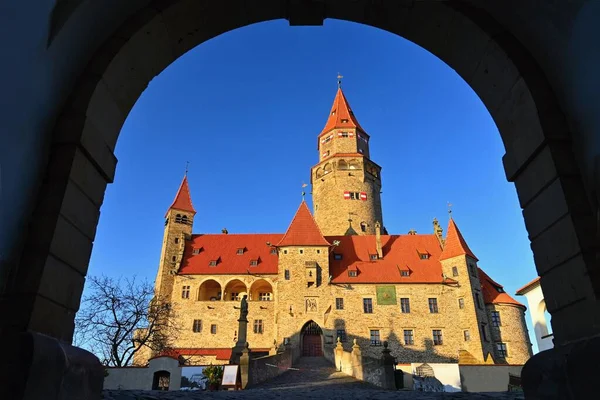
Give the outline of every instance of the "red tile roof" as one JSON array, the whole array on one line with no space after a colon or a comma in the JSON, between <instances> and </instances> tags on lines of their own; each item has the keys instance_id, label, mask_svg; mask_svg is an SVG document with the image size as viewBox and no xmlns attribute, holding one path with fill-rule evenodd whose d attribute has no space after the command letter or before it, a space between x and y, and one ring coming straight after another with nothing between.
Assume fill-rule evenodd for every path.
<instances>
[{"instance_id":1,"label":"red tile roof","mask_svg":"<svg viewBox=\"0 0 600 400\"><path fill-rule=\"evenodd\" d=\"M304 200L303 200L300 205L287 231L277 246L292 246L296 245L301 246L309 246L313 245L318 246L329 246L330 244L323 236Z\"/></svg>"},{"instance_id":2,"label":"red tile roof","mask_svg":"<svg viewBox=\"0 0 600 400\"><path fill-rule=\"evenodd\" d=\"M271 247L265 243L269 242L274 245L282 239L282 234L207 234L203 235L192 235L192 239L186 243L183 258L179 274L245 274L249 272L259 274L277 274L278 268L278 256L271 253ZM258 266L250 266L250 260L259 260ZM209 266L210 260L219 260L216 266ZM241 256L236 253L238 248L246 248ZM193 254L193 249L201 249L199 254Z\"/></svg>"},{"instance_id":3,"label":"red tile roof","mask_svg":"<svg viewBox=\"0 0 600 400\"><path fill-rule=\"evenodd\" d=\"M364 131L358 122L341 88L338 88L328 119L325 126L322 131L321 135L335 128L359 128L364 134ZM342 120L347 120L347 122L342 122Z\"/></svg>"},{"instance_id":4,"label":"red tile roof","mask_svg":"<svg viewBox=\"0 0 600 400\"><path fill-rule=\"evenodd\" d=\"M477 257L473 253L470 249L467 244L455 223L451 217L449 224L446 238L443 251L439 259L442 260L448 259L456 256L463 255L467 255L478 261Z\"/></svg>"},{"instance_id":5,"label":"red tile roof","mask_svg":"<svg viewBox=\"0 0 600 400\"><path fill-rule=\"evenodd\" d=\"M478 268L481 285L481 289L483 294L484 302L487 304L510 304L520 306L524 308L526 307L522 304L514 299L503 290L503 286L499 284L493 280L480 268ZM497 290L498 288L502 290L502 293Z\"/></svg>"},{"instance_id":6,"label":"red tile roof","mask_svg":"<svg viewBox=\"0 0 600 400\"><path fill-rule=\"evenodd\" d=\"M177 193L173 202L168 210L174 209L184 211L190 212L196 215L196 212L192 204L189 187L188 185L187 176L184 177Z\"/></svg>"},{"instance_id":7,"label":"red tile roof","mask_svg":"<svg viewBox=\"0 0 600 400\"><path fill-rule=\"evenodd\" d=\"M529 290L538 285L540 280L540 277L538 277L536 278L525 285L516 291L516 295L524 295L525 293L529 292Z\"/></svg>"},{"instance_id":8,"label":"red tile roof","mask_svg":"<svg viewBox=\"0 0 600 400\"><path fill-rule=\"evenodd\" d=\"M330 271L333 283L443 283L441 264L438 259L442 251L437 236L431 235L381 235L383 258L371 261L370 255L377 254L376 249L375 235L349 236L328 236L327 239L331 242L339 240L340 244L332 249L333 254L342 254L342 259L337 261L332 254L330 260ZM357 277L349 277L347 271L350 269L358 269ZM425 251L431 256L427 259L420 259L419 251ZM401 276L400 270L410 270L410 275L406 277Z\"/></svg>"}]
</instances>

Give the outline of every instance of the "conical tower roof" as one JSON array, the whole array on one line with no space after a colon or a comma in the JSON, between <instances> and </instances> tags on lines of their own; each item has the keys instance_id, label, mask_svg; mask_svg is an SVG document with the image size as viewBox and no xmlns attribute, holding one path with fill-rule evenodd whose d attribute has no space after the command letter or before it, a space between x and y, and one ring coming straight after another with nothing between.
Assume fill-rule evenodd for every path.
<instances>
[{"instance_id":1,"label":"conical tower roof","mask_svg":"<svg viewBox=\"0 0 600 400\"><path fill-rule=\"evenodd\" d=\"M178 191L173 202L167 211L167 212L172 209L189 212L196 214L196 210L194 208L192 204L189 187L188 185L187 174L183 179Z\"/></svg>"},{"instance_id":2,"label":"conical tower roof","mask_svg":"<svg viewBox=\"0 0 600 400\"><path fill-rule=\"evenodd\" d=\"M355 116L340 86L336 94L328 119L325 126L322 131L321 135L335 128L358 128L365 134L364 130L360 125Z\"/></svg>"},{"instance_id":3,"label":"conical tower roof","mask_svg":"<svg viewBox=\"0 0 600 400\"><path fill-rule=\"evenodd\" d=\"M448 226L447 234L442 253L440 256L440 260L444 260L461 255L467 255L478 261L477 257L473 253L468 246L461 233L457 226L451 217Z\"/></svg>"},{"instance_id":4,"label":"conical tower roof","mask_svg":"<svg viewBox=\"0 0 600 400\"><path fill-rule=\"evenodd\" d=\"M323 236L304 200L303 200L300 205L287 231L277 246L308 246L312 245L319 246L326 246L330 245Z\"/></svg>"}]
</instances>

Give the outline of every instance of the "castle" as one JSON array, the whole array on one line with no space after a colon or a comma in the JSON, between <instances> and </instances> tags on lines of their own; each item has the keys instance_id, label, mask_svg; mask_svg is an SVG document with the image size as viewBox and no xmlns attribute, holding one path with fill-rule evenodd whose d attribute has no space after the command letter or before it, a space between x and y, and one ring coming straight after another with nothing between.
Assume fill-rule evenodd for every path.
<instances>
[{"instance_id":1,"label":"castle","mask_svg":"<svg viewBox=\"0 0 600 400\"><path fill-rule=\"evenodd\" d=\"M192 234L192 228L196 212L192 204L187 178L183 179L174 201L167 211L161 257L155 285L156 293L168 298L178 310L183 331L174 344L174 351L196 365L227 363L237 339L240 299L248 295L248 344L253 353L267 353L284 344L292 347L297 355L317 356L333 351L338 337L348 351L355 338L366 356L380 357L382 342L388 340L390 350L400 363L425 362L496 363L523 364L532 354L524 316L525 307L510 296L478 266L478 260L467 244L454 220L450 218L445 238L438 220L433 220L433 234L417 234L389 235L384 227L381 200L381 167L371 160L369 148L370 137L360 125L342 90L339 86L325 126L318 138L319 161L311 170L314 217L303 200L284 234L230 234L225 230L220 234ZM143 365L149 356L139 353L135 362Z\"/></svg>"}]
</instances>

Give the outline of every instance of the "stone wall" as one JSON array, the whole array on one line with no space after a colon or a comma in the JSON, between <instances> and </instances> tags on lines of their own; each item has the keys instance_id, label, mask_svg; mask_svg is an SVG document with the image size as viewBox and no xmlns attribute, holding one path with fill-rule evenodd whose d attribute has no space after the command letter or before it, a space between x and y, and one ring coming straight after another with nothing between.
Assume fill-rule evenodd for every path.
<instances>
[{"instance_id":1,"label":"stone wall","mask_svg":"<svg viewBox=\"0 0 600 400\"><path fill-rule=\"evenodd\" d=\"M488 304L487 307L490 323L491 339L494 345L494 360L499 363L518 364L524 364L532 355L532 349L525 320L525 310L521 307L508 304ZM497 327L493 326L491 314L494 310L500 313L500 326ZM497 343L506 343L507 355L505 358L499 353Z\"/></svg>"},{"instance_id":2,"label":"stone wall","mask_svg":"<svg viewBox=\"0 0 600 400\"><path fill-rule=\"evenodd\" d=\"M291 349L285 348L283 351L276 354L257 358L249 360L248 375L248 387L271 379L285 372L292 366L293 358Z\"/></svg>"},{"instance_id":3,"label":"stone wall","mask_svg":"<svg viewBox=\"0 0 600 400\"><path fill-rule=\"evenodd\" d=\"M104 380L104 389L142 390L151 390L153 384L154 374L159 371L166 371L170 373L170 377L169 390L179 390L181 382L181 367L178 360L168 357L158 357L150 360L147 367L135 367L113 368L108 368L108 375Z\"/></svg>"},{"instance_id":4,"label":"stone wall","mask_svg":"<svg viewBox=\"0 0 600 400\"><path fill-rule=\"evenodd\" d=\"M360 346L355 341L351 352L344 351L341 342L338 341L336 348L333 352L334 356L334 365L338 370L356 378L385 389L395 389L393 365L384 363L382 358L363 356Z\"/></svg>"},{"instance_id":5,"label":"stone wall","mask_svg":"<svg viewBox=\"0 0 600 400\"><path fill-rule=\"evenodd\" d=\"M509 374L520 376L523 365L459 365L461 380L462 392L502 392L508 390Z\"/></svg>"}]
</instances>

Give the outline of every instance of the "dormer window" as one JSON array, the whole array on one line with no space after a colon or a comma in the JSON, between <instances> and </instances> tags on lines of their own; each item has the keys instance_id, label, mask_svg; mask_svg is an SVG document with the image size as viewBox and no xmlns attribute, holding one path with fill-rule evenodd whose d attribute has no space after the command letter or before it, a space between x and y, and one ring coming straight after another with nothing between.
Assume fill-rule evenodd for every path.
<instances>
[{"instance_id":1,"label":"dormer window","mask_svg":"<svg viewBox=\"0 0 600 400\"><path fill-rule=\"evenodd\" d=\"M271 248L270 253L272 255L276 255L277 253L277 249L275 248Z\"/></svg>"},{"instance_id":2,"label":"dormer window","mask_svg":"<svg viewBox=\"0 0 600 400\"><path fill-rule=\"evenodd\" d=\"M341 132L339 136L340 137L345 137L345 138L349 137L349 133L347 132Z\"/></svg>"},{"instance_id":3,"label":"dormer window","mask_svg":"<svg viewBox=\"0 0 600 400\"><path fill-rule=\"evenodd\" d=\"M343 123L347 123L350 121L347 119L341 119L341 122Z\"/></svg>"},{"instance_id":4,"label":"dormer window","mask_svg":"<svg viewBox=\"0 0 600 400\"><path fill-rule=\"evenodd\" d=\"M254 260L250 260L250 266L257 266L258 264L258 260L256 259L252 259Z\"/></svg>"},{"instance_id":5,"label":"dormer window","mask_svg":"<svg viewBox=\"0 0 600 400\"><path fill-rule=\"evenodd\" d=\"M209 266L213 267L217 266L218 260L210 260L209 262Z\"/></svg>"},{"instance_id":6,"label":"dormer window","mask_svg":"<svg viewBox=\"0 0 600 400\"><path fill-rule=\"evenodd\" d=\"M378 259L378 255L376 254L370 254L369 257L371 261L379 260Z\"/></svg>"},{"instance_id":7,"label":"dormer window","mask_svg":"<svg viewBox=\"0 0 600 400\"><path fill-rule=\"evenodd\" d=\"M419 256L421 260L425 260L429 259L430 255L427 253L420 253Z\"/></svg>"},{"instance_id":8,"label":"dormer window","mask_svg":"<svg viewBox=\"0 0 600 400\"><path fill-rule=\"evenodd\" d=\"M201 252L202 248L203 247L198 247L200 248L195 248L192 250L192 254L194 255L198 255Z\"/></svg>"},{"instance_id":9,"label":"dormer window","mask_svg":"<svg viewBox=\"0 0 600 400\"><path fill-rule=\"evenodd\" d=\"M357 277L357 270L349 270L348 272L348 276L351 277Z\"/></svg>"},{"instance_id":10,"label":"dormer window","mask_svg":"<svg viewBox=\"0 0 600 400\"><path fill-rule=\"evenodd\" d=\"M342 260L342 254L336 253L334 253L334 260Z\"/></svg>"},{"instance_id":11,"label":"dormer window","mask_svg":"<svg viewBox=\"0 0 600 400\"><path fill-rule=\"evenodd\" d=\"M237 255L243 255L244 253L244 248L238 248L236 252Z\"/></svg>"},{"instance_id":12,"label":"dormer window","mask_svg":"<svg viewBox=\"0 0 600 400\"><path fill-rule=\"evenodd\" d=\"M502 287L497 286L495 287L496 289L499 293L503 293L505 292Z\"/></svg>"},{"instance_id":13,"label":"dormer window","mask_svg":"<svg viewBox=\"0 0 600 400\"><path fill-rule=\"evenodd\" d=\"M400 273L402 277L409 277L410 275L410 271L406 270L401 270Z\"/></svg>"}]
</instances>

